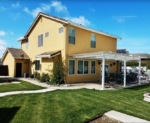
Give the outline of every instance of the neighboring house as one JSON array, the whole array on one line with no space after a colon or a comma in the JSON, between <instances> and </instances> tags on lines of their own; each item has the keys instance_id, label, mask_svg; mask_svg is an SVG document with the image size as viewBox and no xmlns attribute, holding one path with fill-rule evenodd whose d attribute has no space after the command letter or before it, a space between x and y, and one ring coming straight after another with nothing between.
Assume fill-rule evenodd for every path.
<instances>
[{"instance_id":1,"label":"neighboring house","mask_svg":"<svg viewBox=\"0 0 150 123\"><path fill-rule=\"evenodd\" d=\"M150 54L144 53L133 53L135 54L130 54L130 55L138 57L136 56L140 56L141 58L141 62L144 63L150 63Z\"/></svg>"},{"instance_id":2,"label":"neighboring house","mask_svg":"<svg viewBox=\"0 0 150 123\"><path fill-rule=\"evenodd\" d=\"M4 64L9 66L9 76L23 76L24 73L31 73L35 72L44 73L48 72L46 70L50 64L51 69L56 60L60 60L63 59L68 67L68 74L66 77L66 83L80 82L84 82L95 81L100 80L101 68L101 61L93 59L76 59L72 57L72 54L91 53L103 51L107 51L116 52L117 39L121 39L119 37L85 27L79 24L74 23L64 19L49 15L40 12L23 38L19 40L21 44L21 49L8 48L5 52L2 60ZM119 70L119 63L115 61L107 60L105 67L105 72L109 73Z\"/></svg>"},{"instance_id":3,"label":"neighboring house","mask_svg":"<svg viewBox=\"0 0 150 123\"><path fill-rule=\"evenodd\" d=\"M3 65L2 61L1 63L0 61L0 65Z\"/></svg>"}]
</instances>

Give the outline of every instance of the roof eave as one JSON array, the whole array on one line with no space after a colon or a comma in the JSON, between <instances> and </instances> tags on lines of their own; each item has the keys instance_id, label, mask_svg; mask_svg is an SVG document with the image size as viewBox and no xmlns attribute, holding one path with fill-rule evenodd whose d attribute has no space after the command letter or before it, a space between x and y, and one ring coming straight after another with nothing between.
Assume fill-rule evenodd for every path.
<instances>
[{"instance_id":1,"label":"roof eave","mask_svg":"<svg viewBox=\"0 0 150 123\"><path fill-rule=\"evenodd\" d=\"M70 25L78 27L89 31L97 33L103 35L114 38L121 40L122 40L122 38L118 36L113 35L106 33L98 31L97 31L93 29L88 28L81 25L79 25L70 21L69 22Z\"/></svg>"}]
</instances>

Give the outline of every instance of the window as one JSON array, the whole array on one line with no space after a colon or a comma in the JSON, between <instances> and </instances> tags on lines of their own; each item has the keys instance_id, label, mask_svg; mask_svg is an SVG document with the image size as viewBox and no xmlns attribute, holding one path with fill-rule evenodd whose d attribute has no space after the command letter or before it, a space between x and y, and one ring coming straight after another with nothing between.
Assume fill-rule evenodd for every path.
<instances>
[{"instance_id":1,"label":"window","mask_svg":"<svg viewBox=\"0 0 150 123\"><path fill-rule=\"evenodd\" d=\"M62 33L64 28L62 27L59 28L59 33Z\"/></svg>"},{"instance_id":2,"label":"window","mask_svg":"<svg viewBox=\"0 0 150 123\"><path fill-rule=\"evenodd\" d=\"M43 34L42 34L38 36L38 47L44 46L43 45Z\"/></svg>"},{"instance_id":3,"label":"window","mask_svg":"<svg viewBox=\"0 0 150 123\"><path fill-rule=\"evenodd\" d=\"M45 35L45 37L49 37L49 32L46 32Z\"/></svg>"},{"instance_id":4,"label":"window","mask_svg":"<svg viewBox=\"0 0 150 123\"><path fill-rule=\"evenodd\" d=\"M35 63L35 70L40 70L40 60L36 60Z\"/></svg>"},{"instance_id":5,"label":"window","mask_svg":"<svg viewBox=\"0 0 150 123\"><path fill-rule=\"evenodd\" d=\"M95 34L91 34L91 48L96 48L96 35Z\"/></svg>"},{"instance_id":6,"label":"window","mask_svg":"<svg viewBox=\"0 0 150 123\"><path fill-rule=\"evenodd\" d=\"M71 75L75 74L75 60L69 60L69 75Z\"/></svg>"},{"instance_id":7,"label":"window","mask_svg":"<svg viewBox=\"0 0 150 123\"><path fill-rule=\"evenodd\" d=\"M75 44L75 29L73 28L69 28L68 38L69 40L69 44Z\"/></svg>"},{"instance_id":8,"label":"window","mask_svg":"<svg viewBox=\"0 0 150 123\"><path fill-rule=\"evenodd\" d=\"M28 49L28 39L26 42L26 49Z\"/></svg>"},{"instance_id":9,"label":"window","mask_svg":"<svg viewBox=\"0 0 150 123\"><path fill-rule=\"evenodd\" d=\"M84 61L84 74L88 74L88 61Z\"/></svg>"},{"instance_id":10,"label":"window","mask_svg":"<svg viewBox=\"0 0 150 123\"><path fill-rule=\"evenodd\" d=\"M88 61L86 61L78 60L78 74L88 74Z\"/></svg>"},{"instance_id":11,"label":"window","mask_svg":"<svg viewBox=\"0 0 150 123\"><path fill-rule=\"evenodd\" d=\"M95 74L95 64L96 66L95 62L96 61L91 61L91 74Z\"/></svg>"}]
</instances>

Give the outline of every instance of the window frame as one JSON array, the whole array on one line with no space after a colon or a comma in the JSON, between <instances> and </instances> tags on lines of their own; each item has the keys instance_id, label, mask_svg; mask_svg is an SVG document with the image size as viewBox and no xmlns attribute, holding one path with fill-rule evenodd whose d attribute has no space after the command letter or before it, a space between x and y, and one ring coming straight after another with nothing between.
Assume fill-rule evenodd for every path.
<instances>
[{"instance_id":1,"label":"window frame","mask_svg":"<svg viewBox=\"0 0 150 123\"><path fill-rule=\"evenodd\" d=\"M76 60L74 59L68 59L68 69L69 67L69 61L72 60L73 60L75 64L74 65L74 74L69 74L69 68L68 71L68 75L70 76L74 76L76 73Z\"/></svg>"},{"instance_id":2,"label":"window frame","mask_svg":"<svg viewBox=\"0 0 150 123\"><path fill-rule=\"evenodd\" d=\"M36 60L35 61L35 71L40 71L40 64L40 60ZM37 66L37 61L39 62L39 66ZM39 69L37 69L38 67Z\"/></svg>"},{"instance_id":3,"label":"window frame","mask_svg":"<svg viewBox=\"0 0 150 123\"><path fill-rule=\"evenodd\" d=\"M96 34L92 33L91 32L90 43L90 47L92 48L96 48ZM95 35L95 41L92 40L92 35ZM92 47L92 43L95 42L95 47Z\"/></svg>"},{"instance_id":4,"label":"window frame","mask_svg":"<svg viewBox=\"0 0 150 123\"><path fill-rule=\"evenodd\" d=\"M49 37L49 32L46 32L45 34L45 38Z\"/></svg>"},{"instance_id":5,"label":"window frame","mask_svg":"<svg viewBox=\"0 0 150 123\"><path fill-rule=\"evenodd\" d=\"M29 42L30 41L26 40L26 50L29 49Z\"/></svg>"},{"instance_id":6,"label":"window frame","mask_svg":"<svg viewBox=\"0 0 150 123\"><path fill-rule=\"evenodd\" d=\"M96 62L97 61L93 60L89 63L91 63L90 66L91 70L90 68L90 73L93 75L97 74L96 73ZM95 62L95 73L92 73L92 62Z\"/></svg>"},{"instance_id":7,"label":"window frame","mask_svg":"<svg viewBox=\"0 0 150 123\"><path fill-rule=\"evenodd\" d=\"M87 75L89 74L89 60L79 60L78 58L77 67L77 75ZM81 74L78 73L78 63L79 61L83 61L83 73ZM84 72L84 61L88 61L88 73L86 74Z\"/></svg>"},{"instance_id":8,"label":"window frame","mask_svg":"<svg viewBox=\"0 0 150 123\"><path fill-rule=\"evenodd\" d=\"M45 41L43 40L43 34L38 35L38 47L42 47L43 46L43 42ZM41 37L42 37L42 38ZM41 40L42 39L42 40Z\"/></svg>"},{"instance_id":9,"label":"window frame","mask_svg":"<svg viewBox=\"0 0 150 123\"><path fill-rule=\"evenodd\" d=\"M64 26L60 27L58 33L59 31L59 34L63 33L64 31L64 27L62 27ZM62 32L61 31L62 28Z\"/></svg>"},{"instance_id":10,"label":"window frame","mask_svg":"<svg viewBox=\"0 0 150 123\"><path fill-rule=\"evenodd\" d=\"M72 27L69 27L68 30L68 44L70 44L75 45L76 43L76 29ZM74 42L75 43L70 43L69 38L70 34L69 36L69 31L70 29L74 29L75 30L74 39L75 37Z\"/></svg>"}]
</instances>

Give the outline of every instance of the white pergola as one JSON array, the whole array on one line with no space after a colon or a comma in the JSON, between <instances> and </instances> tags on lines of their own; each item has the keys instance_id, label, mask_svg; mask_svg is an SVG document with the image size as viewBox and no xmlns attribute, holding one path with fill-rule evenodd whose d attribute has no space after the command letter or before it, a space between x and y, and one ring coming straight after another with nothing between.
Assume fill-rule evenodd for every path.
<instances>
[{"instance_id":1,"label":"white pergola","mask_svg":"<svg viewBox=\"0 0 150 123\"><path fill-rule=\"evenodd\" d=\"M140 76L141 72L140 74L141 66L141 58L142 57L138 56L139 57L125 54L121 54L112 52L106 52L102 51L104 52L97 52L89 53L73 54L68 56L72 56L73 58L84 59L89 59L102 60L102 90L104 90L105 86L104 87L105 83L105 60L112 60L123 61L124 63L124 85L122 86L126 87L126 62L130 61L135 60L139 62L139 84L141 84L140 81ZM100 79L101 81L101 78Z\"/></svg>"}]
</instances>

